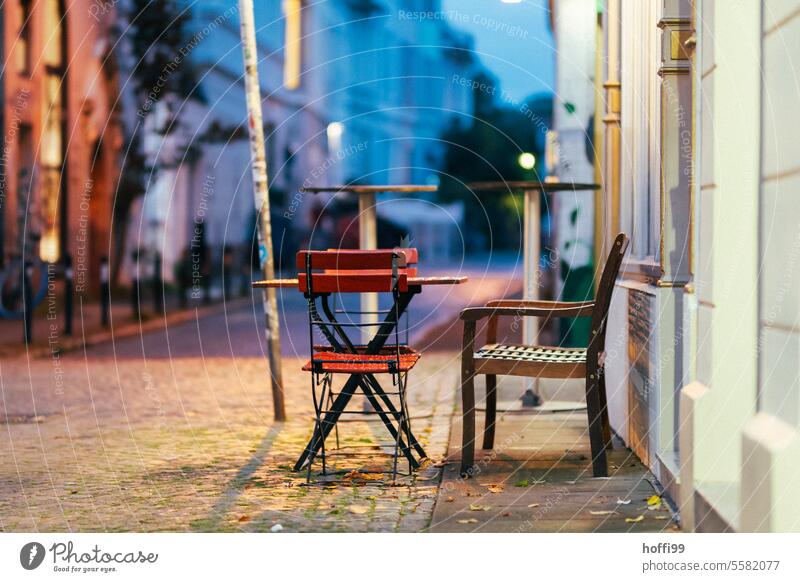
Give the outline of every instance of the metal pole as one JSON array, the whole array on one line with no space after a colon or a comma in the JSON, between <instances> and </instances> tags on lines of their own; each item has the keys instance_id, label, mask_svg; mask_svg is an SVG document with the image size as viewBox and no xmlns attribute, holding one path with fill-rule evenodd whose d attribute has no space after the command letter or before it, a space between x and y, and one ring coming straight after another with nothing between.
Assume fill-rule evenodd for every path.
<instances>
[{"instance_id":1,"label":"metal pole","mask_svg":"<svg viewBox=\"0 0 800 582\"><path fill-rule=\"evenodd\" d=\"M372 193L358 193L359 207L359 245L362 250L372 250L377 249L377 224L376 195ZM373 323L378 321L378 295L374 293L363 293L361 297L361 311L370 313L362 313L361 319L362 323ZM362 330L362 342L366 344L372 338L374 329L365 326Z\"/></svg>"},{"instance_id":2,"label":"metal pole","mask_svg":"<svg viewBox=\"0 0 800 582\"><path fill-rule=\"evenodd\" d=\"M64 292L64 309L65 313L64 334L71 337L73 329L73 306L74 284L74 275L71 255L67 254L64 258L64 277L65 281Z\"/></svg>"},{"instance_id":3,"label":"metal pole","mask_svg":"<svg viewBox=\"0 0 800 582\"><path fill-rule=\"evenodd\" d=\"M540 224L541 220L540 207L540 193L536 190L527 190L525 194L524 225L525 238L524 243L524 300L537 300L539 296L540 272L539 266L540 252ZM524 318L523 339L525 344L535 344L538 334L538 322L536 318L528 317Z\"/></svg>"},{"instance_id":4,"label":"metal pole","mask_svg":"<svg viewBox=\"0 0 800 582\"><path fill-rule=\"evenodd\" d=\"M154 257L152 287L154 312L159 315L164 313L164 306L163 295L164 289L162 277L162 261L160 252L156 252ZM102 278L101 280L101 288L102 286Z\"/></svg>"},{"instance_id":5,"label":"metal pole","mask_svg":"<svg viewBox=\"0 0 800 582\"><path fill-rule=\"evenodd\" d=\"M110 323L110 293L109 270L108 260L107 257L102 257L100 263L100 292L101 322L103 327L108 327Z\"/></svg>"},{"instance_id":6,"label":"metal pole","mask_svg":"<svg viewBox=\"0 0 800 582\"><path fill-rule=\"evenodd\" d=\"M24 307L23 311L24 319L24 344L29 345L33 340L32 336L33 330L33 295L32 286L34 270L33 265L30 261L24 261L22 274L23 280L23 295Z\"/></svg>"},{"instance_id":7,"label":"metal pole","mask_svg":"<svg viewBox=\"0 0 800 582\"><path fill-rule=\"evenodd\" d=\"M272 246L267 171L267 163L264 142L260 89L257 66L257 51L252 0L239 0L239 6L245 75L245 85L247 100L255 205L258 216L258 238L259 258L262 271L267 279L274 279L274 264ZM272 391L275 421L282 421L286 419L280 353L280 340L276 290L271 288L263 290L263 297L268 358L272 380Z\"/></svg>"},{"instance_id":8,"label":"metal pole","mask_svg":"<svg viewBox=\"0 0 800 582\"><path fill-rule=\"evenodd\" d=\"M528 300L535 300L539 299L540 273L540 227L541 223L540 194L539 190L525 190L524 195L524 285L523 299ZM523 323L523 343L529 345L536 344L538 335L538 320L533 317L525 317ZM525 379L524 384L526 391L530 390L538 397L538 381L534 379Z\"/></svg>"}]
</instances>

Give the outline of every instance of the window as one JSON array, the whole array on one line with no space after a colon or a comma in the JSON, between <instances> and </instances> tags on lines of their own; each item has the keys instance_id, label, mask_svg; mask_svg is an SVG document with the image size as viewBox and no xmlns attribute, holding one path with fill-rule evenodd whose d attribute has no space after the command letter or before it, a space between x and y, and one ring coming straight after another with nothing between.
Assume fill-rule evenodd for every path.
<instances>
[{"instance_id":1,"label":"window","mask_svg":"<svg viewBox=\"0 0 800 582\"><path fill-rule=\"evenodd\" d=\"M66 204L65 199L61 194L65 156L65 101L66 76L64 58L64 13L63 0L46 0L44 8L44 38L45 45L43 57L45 68L44 95L44 124L40 152L41 178L41 212L44 225L40 247L40 255L43 261L56 262L61 256L62 223L65 219L65 214L59 206Z\"/></svg>"},{"instance_id":2,"label":"window","mask_svg":"<svg viewBox=\"0 0 800 582\"><path fill-rule=\"evenodd\" d=\"M660 118L660 94L658 73L660 32L656 26L659 8L653 3L623 3L621 72L622 94L622 114L621 119L623 146L621 154L622 174L621 194L622 216L621 225L632 234L632 258L644 262L660 262L660 152L659 122Z\"/></svg>"},{"instance_id":3,"label":"window","mask_svg":"<svg viewBox=\"0 0 800 582\"><path fill-rule=\"evenodd\" d=\"M21 0L19 3L18 34L16 52L16 58L17 70L21 73L27 75L31 72L31 50L32 4L32 0Z\"/></svg>"},{"instance_id":4,"label":"window","mask_svg":"<svg viewBox=\"0 0 800 582\"><path fill-rule=\"evenodd\" d=\"M285 36L284 65L284 85L286 89L294 90L300 87L302 64L302 0L284 0Z\"/></svg>"}]
</instances>

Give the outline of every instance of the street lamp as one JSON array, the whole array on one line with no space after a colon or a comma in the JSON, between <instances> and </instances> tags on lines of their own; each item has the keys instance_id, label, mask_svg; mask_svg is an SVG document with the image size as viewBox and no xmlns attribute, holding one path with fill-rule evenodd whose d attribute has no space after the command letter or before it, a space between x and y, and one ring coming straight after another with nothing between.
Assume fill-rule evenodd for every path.
<instances>
[{"instance_id":1,"label":"street lamp","mask_svg":"<svg viewBox=\"0 0 800 582\"><path fill-rule=\"evenodd\" d=\"M531 153L527 152L523 152L518 158L518 162L521 167L526 170L530 170L534 169L536 162L536 157Z\"/></svg>"},{"instance_id":2,"label":"street lamp","mask_svg":"<svg viewBox=\"0 0 800 582\"><path fill-rule=\"evenodd\" d=\"M502 3L507 4L517 4L522 2L522 0L501 0Z\"/></svg>"},{"instance_id":3,"label":"street lamp","mask_svg":"<svg viewBox=\"0 0 800 582\"><path fill-rule=\"evenodd\" d=\"M333 122L328 125L326 130L329 148L329 152L335 152L341 149L342 145L342 136L344 132L344 125L339 122Z\"/></svg>"}]
</instances>

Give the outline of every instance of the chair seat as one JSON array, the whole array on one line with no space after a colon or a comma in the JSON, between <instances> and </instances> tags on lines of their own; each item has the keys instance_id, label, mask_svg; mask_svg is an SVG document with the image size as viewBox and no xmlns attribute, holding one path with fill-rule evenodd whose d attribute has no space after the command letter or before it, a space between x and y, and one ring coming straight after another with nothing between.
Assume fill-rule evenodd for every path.
<instances>
[{"instance_id":1,"label":"chair seat","mask_svg":"<svg viewBox=\"0 0 800 582\"><path fill-rule=\"evenodd\" d=\"M489 344L480 348L474 355L476 373L483 374L495 374L531 377L567 378L575 378L584 377L586 372L586 349L528 345Z\"/></svg>"},{"instance_id":2,"label":"chair seat","mask_svg":"<svg viewBox=\"0 0 800 582\"><path fill-rule=\"evenodd\" d=\"M415 352L400 352L399 367L393 366L398 362L396 354L380 354L376 355L341 353L337 352L318 352L313 357L303 368L304 371L312 371L316 363L318 370L325 373L346 373L351 374L366 373L371 374L397 372L406 372L412 369L420 358L419 354Z\"/></svg>"},{"instance_id":3,"label":"chair seat","mask_svg":"<svg viewBox=\"0 0 800 582\"><path fill-rule=\"evenodd\" d=\"M331 352L331 346L326 344L315 344L313 347L314 352ZM401 355L406 354L419 354L418 351L406 345L400 345L399 348ZM379 352L382 355L391 355L395 354L395 346L386 346L381 348ZM363 354L367 349L368 346L363 344L358 344L353 346L359 354Z\"/></svg>"}]
</instances>

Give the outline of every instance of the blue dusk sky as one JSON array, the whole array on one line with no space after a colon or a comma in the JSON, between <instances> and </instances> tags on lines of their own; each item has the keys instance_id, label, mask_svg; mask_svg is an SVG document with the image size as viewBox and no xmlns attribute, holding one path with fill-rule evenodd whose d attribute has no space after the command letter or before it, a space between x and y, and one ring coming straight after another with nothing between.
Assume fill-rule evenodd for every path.
<instances>
[{"instance_id":1,"label":"blue dusk sky","mask_svg":"<svg viewBox=\"0 0 800 582\"><path fill-rule=\"evenodd\" d=\"M527 0L514 4L504 3L500 0L443 0L443 8L453 26L472 34L475 39L475 49L484 65L500 80L501 88L513 99L519 101L535 93L552 92L554 81L554 58L552 34L549 30L547 0Z\"/></svg>"}]
</instances>

